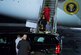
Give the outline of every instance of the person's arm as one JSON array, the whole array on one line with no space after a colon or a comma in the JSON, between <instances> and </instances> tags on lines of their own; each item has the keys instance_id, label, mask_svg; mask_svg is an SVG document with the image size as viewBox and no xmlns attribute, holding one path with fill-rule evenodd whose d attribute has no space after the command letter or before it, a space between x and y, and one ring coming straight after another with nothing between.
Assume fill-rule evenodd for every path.
<instances>
[{"instance_id":1,"label":"person's arm","mask_svg":"<svg viewBox=\"0 0 81 55\"><path fill-rule=\"evenodd\" d=\"M20 40L17 46L17 49L21 48L20 47Z\"/></svg>"}]
</instances>

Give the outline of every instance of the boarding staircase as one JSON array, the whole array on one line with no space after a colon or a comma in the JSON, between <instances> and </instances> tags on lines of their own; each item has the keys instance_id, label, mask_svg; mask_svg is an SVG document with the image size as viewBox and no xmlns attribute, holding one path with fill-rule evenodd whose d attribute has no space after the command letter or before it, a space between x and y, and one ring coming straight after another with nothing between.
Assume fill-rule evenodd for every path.
<instances>
[{"instance_id":1,"label":"boarding staircase","mask_svg":"<svg viewBox=\"0 0 81 55\"><path fill-rule=\"evenodd\" d=\"M45 6L48 5L48 7L49 7L51 11L50 12L50 22L52 27L51 31L52 35L55 31L54 29L56 28L53 27L57 27L54 25L56 25L54 17L55 17L55 13L57 6L57 0L43 0L42 10L41 11L40 16ZM38 33L40 31L38 28Z\"/></svg>"}]
</instances>

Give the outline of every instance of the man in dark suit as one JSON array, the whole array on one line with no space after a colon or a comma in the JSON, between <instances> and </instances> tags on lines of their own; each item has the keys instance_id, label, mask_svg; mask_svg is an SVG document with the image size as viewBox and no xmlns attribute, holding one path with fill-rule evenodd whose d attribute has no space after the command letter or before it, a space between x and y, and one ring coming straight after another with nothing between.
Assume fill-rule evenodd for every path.
<instances>
[{"instance_id":1,"label":"man in dark suit","mask_svg":"<svg viewBox=\"0 0 81 55\"><path fill-rule=\"evenodd\" d=\"M30 46L29 42L27 40L27 36L28 35L24 34L21 41L20 40L17 46L17 47L19 50L18 51L18 55L28 55L29 54Z\"/></svg>"}]
</instances>

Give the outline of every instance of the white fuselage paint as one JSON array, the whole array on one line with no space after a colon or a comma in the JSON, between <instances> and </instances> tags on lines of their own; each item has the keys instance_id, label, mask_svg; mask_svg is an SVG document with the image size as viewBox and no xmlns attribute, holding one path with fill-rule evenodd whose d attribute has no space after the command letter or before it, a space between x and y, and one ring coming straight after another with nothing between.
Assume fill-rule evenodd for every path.
<instances>
[{"instance_id":1,"label":"white fuselage paint","mask_svg":"<svg viewBox=\"0 0 81 55\"><path fill-rule=\"evenodd\" d=\"M70 15L63 11L62 9L58 8L57 9L57 20L58 24L66 26L72 26L73 28L73 26L77 27L81 27L81 19L75 15Z\"/></svg>"},{"instance_id":2,"label":"white fuselage paint","mask_svg":"<svg viewBox=\"0 0 81 55\"><path fill-rule=\"evenodd\" d=\"M42 4L43 0L2 0L4 1L0 1L0 13L12 16L24 17L22 18L26 19L30 19L33 20L31 19L35 20L39 17L39 13L42 6Z\"/></svg>"},{"instance_id":3,"label":"white fuselage paint","mask_svg":"<svg viewBox=\"0 0 81 55\"><path fill-rule=\"evenodd\" d=\"M36 20L38 20L39 16L40 8L41 10L42 6L43 0L2 0L4 1L0 1L0 14L5 14L6 15L13 16L22 17L24 19L31 20L32 22ZM78 27L76 26L81 27L81 22L80 18L79 18L75 15L70 15L66 13L62 10L59 8L57 8L57 13L56 14L57 18L56 16L58 24L66 26L72 26L73 27L75 26Z\"/></svg>"}]
</instances>

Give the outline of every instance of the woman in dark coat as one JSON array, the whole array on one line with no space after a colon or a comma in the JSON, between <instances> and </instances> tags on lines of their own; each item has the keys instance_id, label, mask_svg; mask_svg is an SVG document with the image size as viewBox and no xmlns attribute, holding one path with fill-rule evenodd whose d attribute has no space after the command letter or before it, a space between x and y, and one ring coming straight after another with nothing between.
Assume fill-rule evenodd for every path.
<instances>
[{"instance_id":1,"label":"woman in dark coat","mask_svg":"<svg viewBox=\"0 0 81 55\"><path fill-rule=\"evenodd\" d=\"M44 14L39 21L38 23L39 27L39 31L43 31L43 33L46 29L46 26L47 22L44 16Z\"/></svg>"},{"instance_id":2,"label":"woman in dark coat","mask_svg":"<svg viewBox=\"0 0 81 55\"><path fill-rule=\"evenodd\" d=\"M21 42L20 40L19 42L17 46L17 47L19 50L18 51L18 55L28 55L30 49L30 45L28 41L25 39L27 39L27 35L23 35Z\"/></svg>"}]
</instances>

